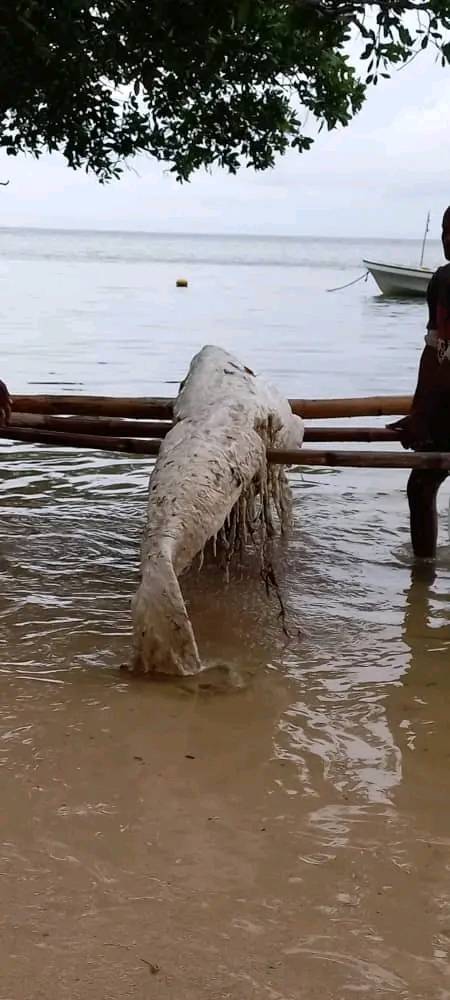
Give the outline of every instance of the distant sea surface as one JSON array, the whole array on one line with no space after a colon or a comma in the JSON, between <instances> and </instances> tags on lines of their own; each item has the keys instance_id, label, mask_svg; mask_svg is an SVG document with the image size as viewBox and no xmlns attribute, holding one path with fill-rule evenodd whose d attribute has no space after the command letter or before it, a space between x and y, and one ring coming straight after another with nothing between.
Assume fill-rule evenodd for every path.
<instances>
[{"instance_id":1,"label":"distant sea surface","mask_svg":"<svg viewBox=\"0 0 450 1000\"><path fill-rule=\"evenodd\" d=\"M417 264L421 243L354 240L153 235L144 233L76 232L0 229L2 368L16 391L36 382L50 382L59 388L70 382L87 392L128 393L160 392L168 381L181 379L193 353L205 343L219 344L239 354L260 371L274 378L284 391L298 396L402 391L412 385L426 310L422 301L391 302L380 297L371 279L339 294L326 291L364 273L362 258ZM431 266L440 261L440 247L430 242L427 261ZM175 289L176 277L189 278L189 292Z\"/></svg>"}]
</instances>

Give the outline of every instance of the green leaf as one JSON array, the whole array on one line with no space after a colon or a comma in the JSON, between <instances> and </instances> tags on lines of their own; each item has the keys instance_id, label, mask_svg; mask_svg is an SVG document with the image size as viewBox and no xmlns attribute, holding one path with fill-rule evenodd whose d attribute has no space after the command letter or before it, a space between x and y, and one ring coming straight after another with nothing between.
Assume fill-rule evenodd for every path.
<instances>
[{"instance_id":1,"label":"green leaf","mask_svg":"<svg viewBox=\"0 0 450 1000\"><path fill-rule=\"evenodd\" d=\"M58 4L44 0L0 1L0 144L10 155L59 150L71 168L93 171L102 183L119 175L126 159L143 152L170 168L180 181L188 180L196 170L220 166L232 173L247 165L266 171L290 147L304 153L313 141L304 135L298 113L299 106L326 129L347 125L363 104L368 88L431 43L437 47L443 66L450 62L450 1L429 0L421 21L411 16L410 3L372 4L377 14L364 18L368 4L305 0L153 0L61 0ZM360 59L353 44L349 56L349 38L360 39ZM367 78L360 79L362 58Z\"/></svg>"}]
</instances>

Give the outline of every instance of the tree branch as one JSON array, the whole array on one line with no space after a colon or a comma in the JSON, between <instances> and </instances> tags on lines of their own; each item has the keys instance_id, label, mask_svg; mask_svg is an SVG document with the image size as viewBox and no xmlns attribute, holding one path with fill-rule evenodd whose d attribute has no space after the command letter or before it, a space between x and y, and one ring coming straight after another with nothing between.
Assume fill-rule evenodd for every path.
<instances>
[{"instance_id":1,"label":"tree branch","mask_svg":"<svg viewBox=\"0 0 450 1000\"><path fill-rule=\"evenodd\" d=\"M367 8L378 8L387 12L391 12L399 15L411 11L422 12L433 11L433 6L430 0L388 0L366 0L366 2L358 2L352 3L347 0L295 0L296 6L313 9L320 13L327 15L352 15L364 13Z\"/></svg>"}]
</instances>

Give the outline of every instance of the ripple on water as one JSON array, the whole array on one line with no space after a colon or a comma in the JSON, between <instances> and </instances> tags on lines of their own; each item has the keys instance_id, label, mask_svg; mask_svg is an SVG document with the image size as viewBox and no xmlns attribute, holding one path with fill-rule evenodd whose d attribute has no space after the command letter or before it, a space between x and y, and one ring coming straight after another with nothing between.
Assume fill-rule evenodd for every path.
<instances>
[{"instance_id":1,"label":"ripple on water","mask_svg":"<svg viewBox=\"0 0 450 1000\"><path fill-rule=\"evenodd\" d=\"M437 565L422 575L411 571L404 473L375 470L300 469L293 473L294 531L275 549L274 560L291 638L283 634L276 600L265 596L255 559L233 574L229 588L215 569L186 579L183 584L205 661L212 666L196 678L146 685L118 671L130 653L130 599L136 585L150 461L0 443L0 759L3 803L0 875L4 910L2 984L5 995L25 995L32 980L50 997L54 981L66 995L88 995L82 976L94 977L94 995L140 991L136 969L151 949L176 995L308 996L393 995L405 1000L448 1000L450 900L448 861L449 729L450 556L445 515ZM364 285L341 297L320 294L359 264L368 246L337 244L258 244L168 240L155 250L154 236L50 234L43 259L37 235L12 235L13 255L3 257L4 372L16 392L35 381L82 382L84 392L166 393L165 380L178 381L200 342L218 341L276 380L286 393L303 397L410 391L416 372L425 308L419 303L388 303ZM188 297L174 295L172 263L188 257L192 276ZM412 248L387 246L384 254L406 255ZM314 344L311 339L311 294L314 298ZM25 968L25 987L16 979Z\"/></svg>"}]
</instances>

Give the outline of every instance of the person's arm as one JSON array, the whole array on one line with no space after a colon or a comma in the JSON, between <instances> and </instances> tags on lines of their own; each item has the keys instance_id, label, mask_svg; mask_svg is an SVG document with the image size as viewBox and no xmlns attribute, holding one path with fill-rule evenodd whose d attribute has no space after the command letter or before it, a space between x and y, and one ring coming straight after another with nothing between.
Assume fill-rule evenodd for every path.
<instances>
[{"instance_id":1,"label":"person's arm","mask_svg":"<svg viewBox=\"0 0 450 1000\"><path fill-rule=\"evenodd\" d=\"M3 426L9 423L11 412L11 399L6 384L0 380L0 426Z\"/></svg>"}]
</instances>

